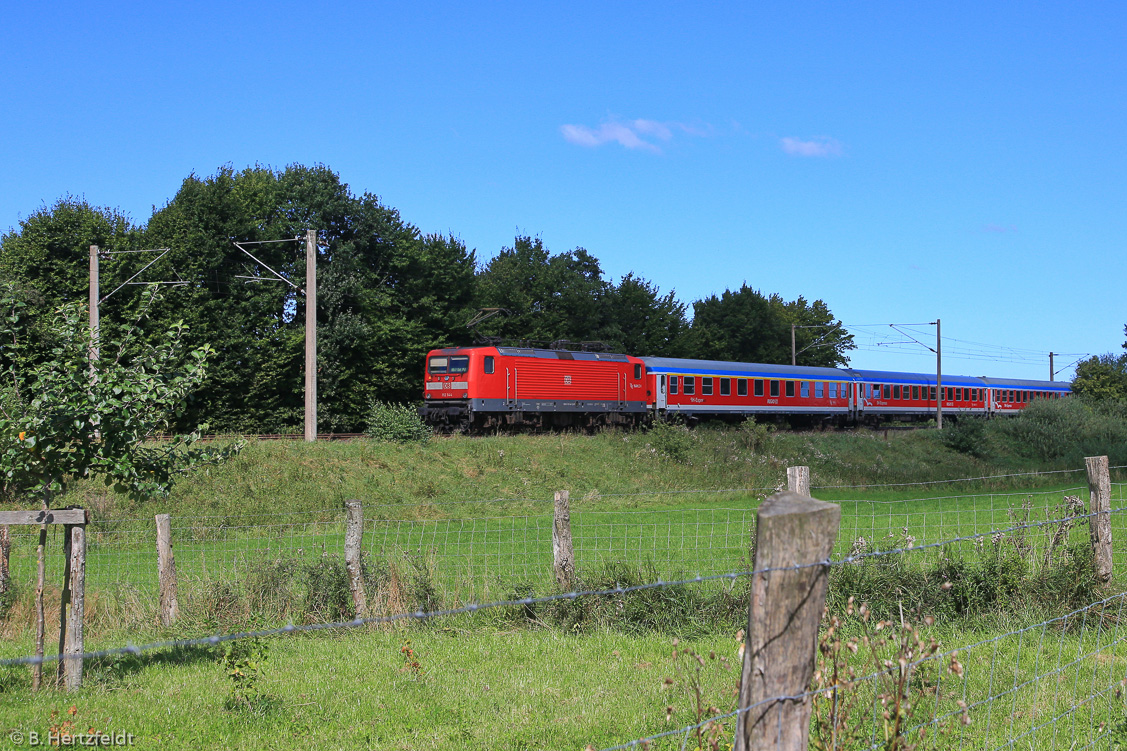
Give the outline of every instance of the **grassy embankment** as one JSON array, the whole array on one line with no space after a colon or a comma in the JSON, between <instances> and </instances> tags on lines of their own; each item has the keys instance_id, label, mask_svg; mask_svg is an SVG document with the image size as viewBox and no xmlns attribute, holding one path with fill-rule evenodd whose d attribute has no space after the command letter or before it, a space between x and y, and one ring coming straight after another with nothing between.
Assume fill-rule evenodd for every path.
<instances>
[{"instance_id":1,"label":"grassy embankment","mask_svg":"<svg viewBox=\"0 0 1127 751\"><path fill-rule=\"evenodd\" d=\"M701 606L689 586L637 604L609 597L585 613L548 608L499 610L408 627L272 638L255 702L229 709L231 686L211 647L93 661L82 693L28 695L24 670L4 671L0 729L39 730L71 720L78 726L134 732L140 747L282 747L307 746L393 748L575 748L610 745L693 722L692 670L677 672L669 640L678 633L703 656L713 652L735 664L734 626L739 623L738 589L727 611L714 598L703 604L716 609L713 619L687 618ZM751 507L784 482L787 465L810 465L816 497L876 501L994 492L986 506L1003 522L1010 493L1084 485L1083 474L1006 478L932 487L826 489L829 485L869 486L1030 471L1037 463L1014 452L985 459L952 450L929 432L779 434L763 440L737 432L703 431L684 438L622 433L438 440L424 447L377 444L253 444L231 464L185 480L168 500L137 505L93 487L82 487L63 502L84 504L100 519L143 518L165 511L182 518L210 516L233 525L283 511L337 514L345 498L362 498L369 518L452 519L539 514L555 489L569 489L576 513L647 514L720 505ZM1031 718L1073 698L1080 702L1126 664L1122 648L1110 644L1111 620L1106 632L1073 628L1043 630L1035 647L1012 638L974 652L961 688L972 697L1044 672L1046 662L1068 665L1073 656L1107 644L1100 658L1079 663L1051 686L1041 681L973 711L971 726L947 723L973 746L1031 725ZM101 646L189 635L256 622L246 611L192 618L173 632L154 628L152 607L123 608L108 598L100 616L97 598L92 602L90 643ZM932 629L946 647L964 645L1042 620L1054 607L1004 592L1002 601L983 602L980 617L948 616ZM1105 697L1048 729L1082 737L1124 717ZM727 709L736 674L707 659L702 682L708 704ZM26 654L30 649L25 596L8 619L3 655ZM903 518L908 527L953 504L950 499L927 501ZM909 577L887 566L852 586L874 588ZM935 705L947 708L956 696L941 687L947 676L931 676ZM753 487L749 494L666 493ZM843 530L863 513L843 503ZM982 586L984 563L966 577ZM418 666L402 651L409 639ZM637 617L615 624L621 613ZM882 529L900 529L891 518Z\"/></svg>"}]
</instances>

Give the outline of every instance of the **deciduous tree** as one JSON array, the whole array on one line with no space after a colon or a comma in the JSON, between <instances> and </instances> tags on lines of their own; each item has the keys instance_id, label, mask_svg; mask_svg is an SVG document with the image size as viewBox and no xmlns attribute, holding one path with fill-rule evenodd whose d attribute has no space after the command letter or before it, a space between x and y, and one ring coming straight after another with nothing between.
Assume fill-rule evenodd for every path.
<instances>
[{"instance_id":1,"label":"deciduous tree","mask_svg":"<svg viewBox=\"0 0 1127 751\"><path fill-rule=\"evenodd\" d=\"M1108 353L1103 355L1094 356L1078 364L1071 386L1072 390L1079 395L1098 400L1111 400L1127 402L1127 354Z\"/></svg>"},{"instance_id":2,"label":"deciduous tree","mask_svg":"<svg viewBox=\"0 0 1127 751\"><path fill-rule=\"evenodd\" d=\"M189 318L194 335L212 342L216 350L215 377L202 394L196 419L206 418L224 431L279 432L294 429L301 422L305 294L282 282L253 282L241 277L270 275L234 246L233 241L272 241L303 236L306 229L318 230L318 354L319 428L341 432L360 429L370 399L415 400L421 392L423 355L430 348L452 344L472 294L474 258L457 239L421 235L369 192L356 196L328 167L294 165L281 172L258 166L238 173L226 167L210 178L188 177L172 201L152 217L146 232L146 243L171 246L177 267L190 283L169 291L167 305ZM305 281L303 244L273 242L248 247L262 262L303 289Z\"/></svg>"},{"instance_id":3,"label":"deciduous tree","mask_svg":"<svg viewBox=\"0 0 1127 751\"><path fill-rule=\"evenodd\" d=\"M200 448L193 445L199 432L178 435L158 445L145 442L169 428L204 380L207 362L213 351L208 347L185 348L185 327L180 323L169 328L157 344L144 343L135 328L115 342L95 339L102 356L90 361L91 340L83 306L69 302L53 312L46 329L50 336L48 357L31 365L17 357L0 374L0 386L6 397L0 404L0 487L8 497L36 499L43 510L76 479L97 477L134 497L167 493L178 476L197 467L223 460L237 451L240 445ZM10 284L0 285L0 334L6 350L18 352L29 345L28 310ZM40 530L38 580L36 594L38 617L36 655L43 655L43 597L46 524ZM33 683L39 684L41 665L36 664Z\"/></svg>"},{"instance_id":4,"label":"deciduous tree","mask_svg":"<svg viewBox=\"0 0 1127 751\"><path fill-rule=\"evenodd\" d=\"M732 361L778 363L789 362L789 329L766 296L744 284L736 291L726 290L721 296L713 295L695 302L691 341L694 356L706 359Z\"/></svg>"},{"instance_id":5,"label":"deciduous tree","mask_svg":"<svg viewBox=\"0 0 1127 751\"><path fill-rule=\"evenodd\" d=\"M602 327L604 319L603 302L608 290L598 260L582 248L552 256L539 237L517 236L512 247L505 248L486 265L477 278L477 307L500 307L510 311L511 315L493 319L482 328L482 332L511 341L528 340L545 344L561 339L576 342L591 340Z\"/></svg>"}]
</instances>

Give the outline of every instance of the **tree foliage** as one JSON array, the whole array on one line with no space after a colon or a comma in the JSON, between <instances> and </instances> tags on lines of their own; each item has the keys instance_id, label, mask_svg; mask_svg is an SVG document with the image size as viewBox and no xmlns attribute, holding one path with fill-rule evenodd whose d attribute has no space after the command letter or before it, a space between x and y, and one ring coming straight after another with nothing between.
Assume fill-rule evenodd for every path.
<instances>
[{"instance_id":1,"label":"tree foliage","mask_svg":"<svg viewBox=\"0 0 1127 751\"><path fill-rule=\"evenodd\" d=\"M657 286L631 273L623 277L619 283L608 291L606 298L607 318L601 336L618 344L617 349L627 353L642 356L664 356L673 357L686 356L690 326L686 316L687 306L676 299L674 291L662 295Z\"/></svg>"},{"instance_id":2,"label":"tree foliage","mask_svg":"<svg viewBox=\"0 0 1127 751\"><path fill-rule=\"evenodd\" d=\"M795 325L797 365L832 367L848 363L846 351L853 348L852 338L833 317L825 303L819 299L810 305L802 296L789 303L777 294L766 296L744 284L737 291L727 290L720 296L713 295L695 302L690 346L696 356L706 359L776 363L789 363L791 358L791 324Z\"/></svg>"},{"instance_id":3,"label":"tree foliage","mask_svg":"<svg viewBox=\"0 0 1127 751\"><path fill-rule=\"evenodd\" d=\"M135 329L116 342L100 341L101 357L90 362L91 341L82 306L70 302L54 310L45 328L50 336L49 357L31 365L10 364L0 375L6 398L0 409L0 484L5 495L37 497L45 506L74 479L97 476L120 491L141 497L167 493L178 475L195 467L219 461L237 451L239 446L200 448L193 445L199 433L178 435L160 446L143 442L167 430L203 381L212 350L204 345L190 350L184 344L186 329L181 323L168 329L158 344L144 343ZM8 284L0 287L0 309L4 314L0 329L6 350L17 352L28 346L29 331L27 309Z\"/></svg>"},{"instance_id":4,"label":"tree foliage","mask_svg":"<svg viewBox=\"0 0 1127 751\"><path fill-rule=\"evenodd\" d=\"M719 360L773 363L789 363L791 359L791 324L797 326L795 334L798 365L832 367L848 363L846 351L854 347L851 337L834 318L827 305L820 299L811 304L802 296L789 303L777 294L766 296L744 284L737 291L727 290L720 296L713 295L695 302L690 346L698 358Z\"/></svg>"},{"instance_id":5,"label":"tree foliage","mask_svg":"<svg viewBox=\"0 0 1127 751\"><path fill-rule=\"evenodd\" d=\"M1094 356L1078 364L1072 384L1072 388L1075 393L1091 399L1127 402L1127 354L1108 353L1103 355Z\"/></svg>"},{"instance_id":6,"label":"tree foliage","mask_svg":"<svg viewBox=\"0 0 1127 751\"><path fill-rule=\"evenodd\" d=\"M117 210L90 206L85 200L69 196L60 199L50 208L44 206L20 222L19 231L13 230L0 237L0 280L5 280L26 291L34 292L32 298L47 310L67 302L85 302L88 298L88 275L83 273L88 267L90 245L98 245L102 251L133 249L138 239L139 229Z\"/></svg>"},{"instance_id":7,"label":"tree foliage","mask_svg":"<svg viewBox=\"0 0 1127 751\"><path fill-rule=\"evenodd\" d=\"M662 295L656 286L632 274L625 275L617 285L605 278L598 259L582 248L552 255L539 237L517 236L512 247L505 248L482 269L477 278L477 307L501 307L510 312L508 316L495 318L481 327L482 333L512 342L529 341L545 345L561 340L574 343L599 342L614 350L636 354L673 356L683 353L689 326L685 316L686 306L675 299L674 292Z\"/></svg>"},{"instance_id":8,"label":"tree foliage","mask_svg":"<svg viewBox=\"0 0 1127 751\"><path fill-rule=\"evenodd\" d=\"M795 338L796 364L801 365L823 367L835 367L847 365L849 360L847 352L855 348L852 335L845 330L840 320L836 320L826 303L821 298L810 304L802 295L789 303L777 294L770 294L769 301L772 308L787 327L795 326Z\"/></svg>"},{"instance_id":9,"label":"tree foliage","mask_svg":"<svg viewBox=\"0 0 1127 751\"><path fill-rule=\"evenodd\" d=\"M1127 354L1108 353L1091 357L1078 364L1071 387L1074 392L1091 400L1098 401L1114 401L1127 403ZM1127 351L1127 340L1121 347ZM1123 332L1127 335L1127 324Z\"/></svg>"},{"instance_id":10,"label":"tree foliage","mask_svg":"<svg viewBox=\"0 0 1127 751\"><path fill-rule=\"evenodd\" d=\"M329 168L294 166L280 172L257 166L238 173L226 167L210 178L188 177L169 205L155 213L146 230L146 242L174 247L176 267L191 283L171 290L166 304L186 316L200 337L209 337L217 350L215 378L201 395L199 413L223 431L272 432L295 428L302 420L305 294L282 282L249 282L241 277L270 275L234 245L234 241L270 243L247 246L262 262L304 289L305 271L303 242L269 242L302 237L306 229L318 229L318 348L319 430L359 430L371 398L417 399L422 377L420 364L427 349L450 344L457 311L470 304L475 259L457 239L425 236L369 193L355 197Z\"/></svg>"},{"instance_id":11,"label":"tree foliage","mask_svg":"<svg viewBox=\"0 0 1127 751\"><path fill-rule=\"evenodd\" d=\"M759 362L789 362L789 332L766 296L744 284L737 291L725 290L721 296L713 295L695 302L692 330L692 344L697 357L715 360Z\"/></svg>"},{"instance_id":12,"label":"tree foliage","mask_svg":"<svg viewBox=\"0 0 1127 751\"><path fill-rule=\"evenodd\" d=\"M477 297L480 307L500 307L510 311L510 316L493 319L484 330L503 339L548 342L561 339L575 341L591 340L601 327L604 300L608 287L597 259L581 248L552 256L540 238L521 236L515 239L512 247L504 248L485 265L477 280Z\"/></svg>"}]
</instances>

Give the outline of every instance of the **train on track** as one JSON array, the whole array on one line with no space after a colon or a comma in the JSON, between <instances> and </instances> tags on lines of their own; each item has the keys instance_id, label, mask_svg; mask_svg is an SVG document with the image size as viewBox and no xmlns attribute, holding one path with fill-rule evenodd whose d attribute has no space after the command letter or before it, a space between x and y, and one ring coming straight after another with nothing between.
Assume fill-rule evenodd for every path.
<instances>
[{"instance_id":1,"label":"train on track","mask_svg":"<svg viewBox=\"0 0 1127 751\"><path fill-rule=\"evenodd\" d=\"M850 424L924 420L934 417L939 399L944 416L1016 414L1034 400L1069 397L1071 390L1066 382L943 375L939 385L933 374L634 356L610 353L496 346L442 348L427 353L422 417L436 429L480 431L510 427L537 429L631 425L678 416L690 423L705 419L785 418L807 423Z\"/></svg>"}]
</instances>

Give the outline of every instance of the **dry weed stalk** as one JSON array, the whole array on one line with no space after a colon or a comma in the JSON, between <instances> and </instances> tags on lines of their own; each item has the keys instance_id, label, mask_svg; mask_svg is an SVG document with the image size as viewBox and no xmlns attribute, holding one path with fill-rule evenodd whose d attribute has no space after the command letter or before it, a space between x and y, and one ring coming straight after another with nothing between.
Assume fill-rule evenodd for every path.
<instances>
[{"instance_id":1,"label":"dry weed stalk","mask_svg":"<svg viewBox=\"0 0 1127 751\"><path fill-rule=\"evenodd\" d=\"M810 745L820 751L843 751L870 743L879 733L884 751L916 751L928 737L927 725L910 725L922 698L938 691L938 685L932 685L922 670L939 652L939 642L923 635L920 628L934 626L934 617L919 617L918 625L902 620L900 625L888 620L873 621L867 604L856 607L852 596L847 603L845 617L855 616L861 632L856 636L845 636L842 632L848 625L838 616L825 615L826 627L820 638L813 684L813 720ZM946 671L961 678L963 668L953 653ZM877 727L872 725L870 707L878 706ZM962 705L961 722L970 724L966 708Z\"/></svg>"},{"instance_id":2,"label":"dry weed stalk","mask_svg":"<svg viewBox=\"0 0 1127 751\"><path fill-rule=\"evenodd\" d=\"M709 664L717 665L720 670L731 671L732 667L727 658L710 651L707 658L688 647L679 648L679 640L674 638L672 655L675 675L664 679L662 688L671 689L678 684L678 679L690 696L695 727L695 751L718 751L722 748L727 749L728 745L722 746L727 727L723 721L709 719L721 713L721 709L706 699L704 688L704 671ZM667 722L673 722L675 710L671 702L665 709ZM734 710L738 699L738 685L732 695L731 706ZM742 657L742 639L739 648Z\"/></svg>"},{"instance_id":3,"label":"dry weed stalk","mask_svg":"<svg viewBox=\"0 0 1127 751\"><path fill-rule=\"evenodd\" d=\"M1077 518L1085 513L1086 508L1083 501L1077 496L1065 496L1063 503L1048 510L1049 520L1056 519L1060 520L1054 525L1050 525L1047 531L1050 537L1043 561L1043 566L1047 567L1053 560L1058 551L1066 544L1071 530Z\"/></svg>"}]
</instances>

